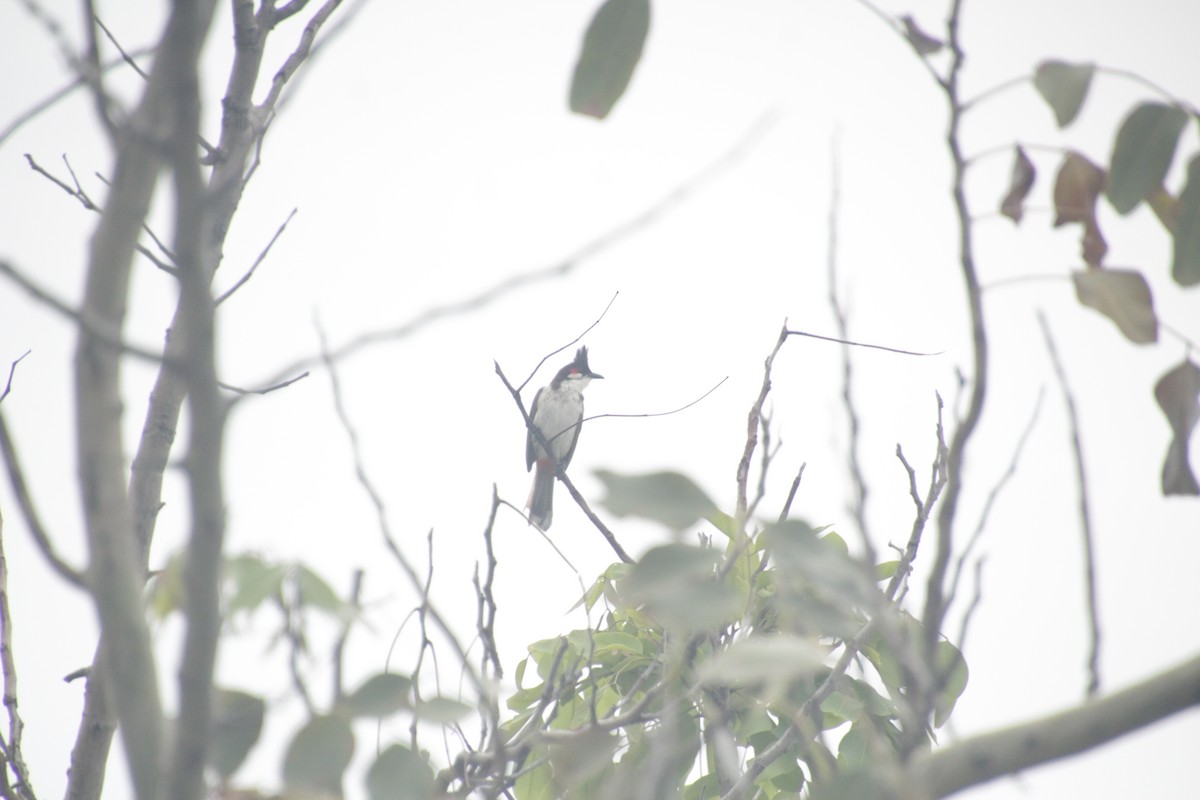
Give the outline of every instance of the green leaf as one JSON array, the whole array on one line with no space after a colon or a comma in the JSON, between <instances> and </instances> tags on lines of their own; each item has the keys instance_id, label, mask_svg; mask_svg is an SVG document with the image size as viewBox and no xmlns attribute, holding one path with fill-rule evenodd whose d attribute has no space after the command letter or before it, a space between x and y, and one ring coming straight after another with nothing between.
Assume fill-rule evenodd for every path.
<instances>
[{"instance_id":1,"label":"green leaf","mask_svg":"<svg viewBox=\"0 0 1200 800\"><path fill-rule=\"evenodd\" d=\"M665 628L692 631L710 630L736 618L740 612L740 597L727 583L718 582L715 576L715 566L721 557L714 549L678 544L670 544L651 549L635 564L622 588L624 601L632 606L644 605L649 614Z\"/></svg>"},{"instance_id":2,"label":"green leaf","mask_svg":"<svg viewBox=\"0 0 1200 800\"><path fill-rule=\"evenodd\" d=\"M534 765L532 769L523 772L516 778L513 788L517 800L556 800L557 795L553 783L551 769L544 750L540 748L534 748L526 759L526 764Z\"/></svg>"},{"instance_id":3,"label":"green leaf","mask_svg":"<svg viewBox=\"0 0 1200 800\"><path fill-rule=\"evenodd\" d=\"M844 606L871 602L878 591L874 584L874 577L849 555L845 541L833 531L819 538L815 529L801 520L788 520L767 527L763 534L763 539L776 555L780 566L787 569L789 577L801 576L814 588L820 588L826 596Z\"/></svg>"},{"instance_id":4,"label":"green leaf","mask_svg":"<svg viewBox=\"0 0 1200 800\"><path fill-rule=\"evenodd\" d=\"M571 84L569 105L572 111L599 119L605 119L626 90L642 54L650 23L650 0L607 0L596 12L585 34Z\"/></svg>"},{"instance_id":5,"label":"green leaf","mask_svg":"<svg viewBox=\"0 0 1200 800\"><path fill-rule=\"evenodd\" d=\"M216 688L212 696L212 720L205 763L226 781L234 774L260 736L265 712L265 703L261 698L240 691Z\"/></svg>"},{"instance_id":6,"label":"green leaf","mask_svg":"<svg viewBox=\"0 0 1200 800\"><path fill-rule=\"evenodd\" d=\"M420 755L399 744L392 744L378 756L367 771L366 786L369 800L431 800L434 796L434 774L428 762Z\"/></svg>"},{"instance_id":7,"label":"green leaf","mask_svg":"<svg viewBox=\"0 0 1200 800\"><path fill-rule=\"evenodd\" d=\"M894 576L900 564L900 560L892 560L894 561L883 562L876 565L876 576L877 580L882 581L887 580Z\"/></svg>"},{"instance_id":8,"label":"green leaf","mask_svg":"<svg viewBox=\"0 0 1200 800\"><path fill-rule=\"evenodd\" d=\"M720 776L713 772L702 777L685 787L683 794L683 800L708 800L722 796Z\"/></svg>"},{"instance_id":9,"label":"green leaf","mask_svg":"<svg viewBox=\"0 0 1200 800\"><path fill-rule=\"evenodd\" d=\"M380 673L370 677L354 691L342 700L342 708L353 716L383 718L403 709L410 708L412 704L411 696L412 682L409 677L394 673Z\"/></svg>"},{"instance_id":10,"label":"green leaf","mask_svg":"<svg viewBox=\"0 0 1200 800\"><path fill-rule=\"evenodd\" d=\"M470 713L474 709L464 703L450 698L437 696L423 700L415 706L415 713L418 718L427 721L442 724L449 724L459 721Z\"/></svg>"},{"instance_id":11,"label":"green leaf","mask_svg":"<svg viewBox=\"0 0 1200 800\"><path fill-rule=\"evenodd\" d=\"M948 719L958 699L966 687L969 675L967 664L959 649L946 640L942 640L937 645L934 656L937 676L941 685L941 689L936 699L933 719L934 727L941 727Z\"/></svg>"},{"instance_id":12,"label":"green leaf","mask_svg":"<svg viewBox=\"0 0 1200 800\"><path fill-rule=\"evenodd\" d=\"M1172 277L1181 286L1193 286L1200 283L1200 154L1189 162L1186 183L1175 206L1174 221L1174 243L1172 265Z\"/></svg>"},{"instance_id":13,"label":"green leaf","mask_svg":"<svg viewBox=\"0 0 1200 800\"><path fill-rule=\"evenodd\" d=\"M1034 86L1053 111L1059 128L1066 127L1076 118L1087 95L1095 67L1091 65L1085 64L1078 65L1052 60L1039 63L1034 76Z\"/></svg>"},{"instance_id":14,"label":"green leaf","mask_svg":"<svg viewBox=\"0 0 1200 800\"><path fill-rule=\"evenodd\" d=\"M842 738L838 746L837 760L840 767L847 770L860 769L867 766L871 763L871 745L873 734L868 724L855 723Z\"/></svg>"},{"instance_id":15,"label":"green leaf","mask_svg":"<svg viewBox=\"0 0 1200 800\"><path fill-rule=\"evenodd\" d=\"M629 654L641 656L644 652L642 640L636 636L621 632L596 632L593 637L595 650L597 656L612 652Z\"/></svg>"},{"instance_id":16,"label":"green leaf","mask_svg":"<svg viewBox=\"0 0 1200 800\"><path fill-rule=\"evenodd\" d=\"M731 515L719 510L713 510L706 518L716 529L727 537L732 540L736 539L737 535L736 521Z\"/></svg>"},{"instance_id":17,"label":"green leaf","mask_svg":"<svg viewBox=\"0 0 1200 800\"><path fill-rule=\"evenodd\" d=\"M266 600L277 595L287 574L287 568L283 565L268 563L256 555L244 554L226 560L224 567L225 580L232 586L232 593L226 604L227 613L232 614L239 611L254 611Z\"/></svg>"},{"instance_id":18,"label":"green leaf","mask_svg":"<svg viewBox=\"0 0 1200 800\"><path fill-rule=\"evenodd\" d=\"M1200 367L1187 359L1167 373L1155 384L1155 398L1165 415L1172 430L1173 436L1162 470L1162 490L1164 495L1200 495L1200 487L1189 463L1188 446L1192 431L1200 418Z\"/></svg>"},{"instance_id":19,"label":"green leaf","mask_svg":"<svg viewBox=\"0 0 1200 800\"><path fill-rule=\"evenodd\" d=\"M847 678L848 684L857 698L861 702L866 713L875 717L894 717L897 713L896 708L872 686L865 681L854 678Z\"/></svg>"},{"instance_id":20,"label":"green leaf","mask_svg":"<svg viewBox=\"0 0 1200 800\"><path fill-rule=\"evenodd\" d=\"M830 779L813 784L810 800L862 800L893 797L899 782L895 776L885 776L872 765L864 769L838 772Z\"/></svg>"},{"instance_id":21,"label":"green leaf","mask_svg":"<svg viewBox=\"0 0 1200 800\"><path fill-rule=\"evenodd\" d=\"M154 616L159 619L165 619L171 612L182 609L184 593L182 579L182 559L180 554L175 554L169 558L165 566L154 574L149 605Z\"/></svg>"},{"instance_id":22,"label":"green leaf","mask_svg":"<svg viewBox=\"0 0 1200 800\"><path fill-rule=\"evenodd\" d=\"M349 607L323 578L304 564L299 564L296 568L295 578L300 594L302 604L317 608L341 619L345 618L349 611Z\"/></svg>"},{"instance_id":23,"label":"green leaf","mask_svg":"<svg viewBox=\"0 0 1200 800\"><path fill-rule=\"evenodd\" d=\"M549 758L556 781L562 786L577 787L611 765L613 753L620 742L615 735L593 728L584 728L574 736L558 743L553 743L548 746Z\"/></svg>"},{"instance_id":24,"label":"green leaf","mask_svg":"<svg viewBox=\"0 0 1200 800\"><path fill-rule=\"evenodd\" d=\"M830 694L820 705L820 709L825 715L834 717L837 721L835 725L822 727L835 727L845 722L854 722L862 715L864 708L863 702L856 696L852 696L839 689Z\"/></svg>"},{"instance_id":25,"label":"green leaf","mask_svg":"<svg viewBox=\"0 0 1200 800\"><path fill-rule=\"evenodd\" d=\"M605 470L598 470L594 473L604 485L608 493L601 504L618 517L635 516L658 522L674 530L683 530L716 511L716 505L695 483L680 473L668 471L638 475L622 475Z\"/></svg>"},{"instance_id":26,"label":"green leaf","mask_svg":"<svg viewBox=\"0 0 1200 800\"><path fill-rule=\"evenodd\" d=\"M768 703L778 700L786 694L788 686L797 680L811 676L824 668L825 650L807 639L789 635L761 636L738 640L725 650L718 653L698 670L699 682L706 685L738 687L763 687L763 700Z\"/></svg>"},{"instance_id":27,"label":"green leaf","mask_svg":"<svg viewBox=\"0 0 1200 800\"><path fill-rule=\"evenodd\" d=\"M354 738L347 718L340 716L316 716L300 729L289 745L283 763L283 781L288 788L303 791L326 792L338 797L342 795L342 777L352 757L354 750Z\"/></svg>"},{"instance_id":28,"label":"green leaf","mask_svg":"<svg viewBox=\"0 0 1200 800\"><path fill-rule=\"evenodd\" d=\"M1073 272L1072 276L1078 300L1082 304L1099 312L1115 323L1125 337L1135 344L1148 344L1158 340L1158 325L1149 286L1140 273L1133 270L1105 269L1091 269Z\"/></svg>"},{"instance_id":29,"label":"green leaf","mask_svg":"<svg viewBox=\"0 0 1200 800\"><path fill-rule=\"evenodd\" d=\"M1179 106L1148 102L1139 105L1126 117L1118 131L1111 159L1107 192L1110 203L1120 214L1127 214L1162 185L1173 158L1179 138L1187 122L1188 114Z\"/></svg>"}]
</instances>

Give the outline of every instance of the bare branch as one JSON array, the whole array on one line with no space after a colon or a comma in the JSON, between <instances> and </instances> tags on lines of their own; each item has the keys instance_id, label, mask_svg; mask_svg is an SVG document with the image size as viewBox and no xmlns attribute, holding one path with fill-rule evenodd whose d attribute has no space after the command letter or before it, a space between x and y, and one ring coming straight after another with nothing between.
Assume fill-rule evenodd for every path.
<instances>
[{"instance_id":1,"label":"bare branch","mask_svg":"<svg viewBox=\"0 0 1200 800\"><path fill-rule=\"evenodd\" d=\"M1015 475L1020 458L1040 415L1045 390L1040 390L1032 411L1024 429L1018 439L1006 470L990 489L974 529L966 544L960 550L949 586L947 605L952 605L956 597L965 564L979 541L990 517L991 512L1003 491Z\"/></svg>"},{"instance_id":2,"label":"bare branch","mask_svg":"<svg viewBox=\"0 0 1200 800\"><path fill-rule=\"evenodd\" d=\"M558 479L564 484L570 494L588 518L600 532L621 561L628 564L634 563L634 561L621 546L612 532L599 518L592 510L589 505L564 471L560 470L557 474Z\"/></svg>"},{"instance_id":3,"label":"bare branch","mask_svg":"<svg viewBox=\"0 0 1200 800\"><path fill-rule=\"evenodd\" d=\"M796 475L791 484L787 497L778 517L779 522L785 521L790 513L790 510L801 483L802 479L807 463L803 462L799 468Z\"/></svg>"},{"instance_id":4,"label":"bare branch","mask_svg":"<svg viewBox=\"0 0 1200 800\"><path fill-rule=\"evenodd\" d=\"M774 360L787 338L786 319L774 347L764 362L764 375L759 394L748 415L746 443L736 471L737 498L736 519L740 535L744 535L744 530L748 505L748 477L753 454L758 442L759 423L763 412L763 407L771 387L771 372Z\"/></svg>"},{"instance_id":5,"label":"bare branch","mask_svg":"<svg viewBox=\"0 0 1200 800\"><path fill-rule=\"evenodd\" d=\"M428 308L406 322L392 328L364 333L331 350L330 356L335 361L340 361L370 346L404 339L434 323L481 309L511 293L528 286L568 275L596 256L653 225L743 158L774 123L776 115L768 114L758 120L733 147L691 178L626 222L602 234L554 265L525 272L502 280L471 296L455 302ZM283 368L276 373L276 380L321 362L320 357L309 357Z\"/></svg>"},{"instance_id":6,"label":"bare branch","mask_svg":"<svg viewBox=\"0 0 1200 800\"><path fill-rule=\"evenodd\" d=\"M1100 691L1100 653L1101 633L1097 595L1097 584L1095 558L1095 542L1091 518L1088 485L1083 455L1078 412L1068 379L1048 322L1044 314L1040 310L1037 316L1056 377L1062 391L1069 421L1071 447L1075 468L1078 496L1080 529L1083 547L1085 592L1089 627L1089 650L1087 664L1089 678L1086 690L1086 697L1094 697Z\"/></svg>"},{"instance_id":7,"label":"bare branch","mask_svg":"<svg viewBox=\"0 0 1200 800\"><path fill-rule=\"evenodd\" d=\"M104 209L94 202L82 187L64 154L63 160L72 178L75 187L70 186L43 168L28 153L24 155L31 169L49 180L72 197L78 200L85 209L97 213L104 214ZM176 274L175 267L165 262L143 245L136 243L134 249L153 263L157 268L172 275ZM143 221L141 227L168 257L173 259L173 255ZM107 180L101 178L111 190L112 186Z\"/></svg>"},{"instance_id":8,"label":"bare branch","mask_svg":"<svg viewBox=\"0 0 1200 800\"><path fill-rule=\"evenodd\" d=\"M303 379L308 378L311 373L307 371L282 382L270 386L254 389L244 389L222 382L217 383L221 388L235 393L240 396L247 396L254 395L261 396L286 388Z\"/></svg>"},{"instance_id":9,"label":"bare branch","mask_svg":"<svg viewBox=\"0 0 1200 800\"><path fill-rule=\"evenodd\" d=\"M214 305L219 306L247 282L254 274L273 246L297 212L297 208L293 208L286 218L279 226L270 240L259 254L246 273L231 287L219 296Z\"/></svg>"},{"instance_id":10,"label":"bare branch","mask_svg":"<svg viewBox=\"0 0 1200 800\"><path fill-rule=\"evenodd\" d=\"M9 717L8 734L5 746L4 761L16 780L14 796L27 800L36 800L29 772L22 753L22 741L24 725L18 710L18 680L14 656L14 642L8 588L8 568L3 546L3 517L0 513L0 667L3 673L3 703ZM0 772L7 787L7 771L0 766Z\"/></svg>"},{"instance_id":11,"label":"bare branch","mask_svg":"<svg viewBox=\"0 0 1200 800\"><path fill-rule=\"evenodd\" d=\"M861 422L853 392L853 370L849 347L848 312L838 291L838 224L840 208L840 155L835 137L831 150L831 191L827 229L827 300L834 317L838 336L842 343L841 351L842 363L841 381L842 389L842 405L845 411L848 431L847 452L847 465L854 493L849 505L869 563L875 561L874 548L866 513L869 492L860 457L862 443Z\"/></svg>"},{"instance_id":12,"label":"bare branch","mask_svg":"<svg viewBox=\"0 0 1200 800\"><path fill-rule=\"evenodd\" d=\"M916 510L908 541L904 549L899 563L884 593L888 600L895 600L917 556L924 531L932 511L948 481L948 451L945 440L943 421L944 404L941 395L937 394L936 450L933 462L930 468L930 480L924 496L918 495L915 472L903 455L902 448L897 444L896 454L908 474L911 494Z\"/></svg>"},{"instance_id":13,"label":"bare branch","mask_svg":"<svg viewBox=\"0 0 1200 800\"><path fill-rule=\"evenodd\" d=\"M119 334L106 325L88 315L86 311L73 309L60 299L38 285L7 261L0 259L0 273L7 277L34 298L73 323L85 334L104 346L147 362L158 364L164 363L163 356L144 347L127 343L121 340Z\"/></svg>"},{"instance_id":14,"label":"bare branch","mask_svg":"<svg viewBox=\"0 0 1200 800\"><path fill-rule=\"evenodd\" d=\"M1005 775L1013 774L1094 748L1184 710L1200 705L1200 655L1169 670L1109 696L1095 699L1057 714L965 740L916 757L911 767L916 783L926 797L941 798Z\"/></svg>"},{"instance_id":15,"label":"bare branch","mask_svg":"<svg viewBox=\"0 0 1200 800\"><path fill-rule=\"evenodd\" d=\"M531 371L525 380L517 387L517 391L522 391L546 362L554 356L570 348L580 341L604 319L619 295L619 292L614 292L608 303L593 322L573 339L560 347L546 354Z\"/></svg>"},{"instance_id":16,"label":"bare branch","mask_svg":"<svg viewBox=\"0 0 1200 800\"><path fill-rule=\"evenodd\" d=\"M362 459L358 435L348 415L343 402L340 384L332 355L328 349L323 331L318 325L317 329L325 365L330 375L335 411L346 435L351 451L358 480L375 510L380 533L386 547L398 564L413 590L423 597L422 612L427 614L455 651L471 684L480 697L486 696L487 689L482 679L470 664L467 652L446 621L428 599L426 586L412 564L398 546L392 534L383 499L367 473Z\"/></svg>"},{"instance_id":17,"label":"bare branch","mask_svg":"<svg viewBox=\"0 0 1200 800\"><path fill-rule=\"evenodd\" d=\"M22 127L70 95L78 89L87 85L86 79L81 75L77 75L74 79L16 116L0 132L0 147ZM106 72L127 62L124 58L117 57L106 62L101 66L101 71ZM140 58L153 53L153 48L141 48L130 53L130 58Z\"/></svg>"},{"instance_id":18,"label":"bare branch","mask_svg":"<svg viewBox=\"0 0 1200 800\"><path fill-rule=\"evenodd\" d=\"M559 469L555 475L565 486L578 505L601 533L620 559L626 563L633 563L633 560L618 543L614 535L592 510L566 474L564 470ZM528 432L547 453L551 451L541 430L534 425L521 399L519 390L510 383L498 362L494 362L495 372L511 395L521 414Z\"/></svg>"},{"instance_id":19,"label":"bare branch","mask_svg":"<svg viewBox=\"0 0 1200 800\"><path fill-rule=\"evenodd\" d=\"M604 418L646 418L667 416L679 413L698 404L714 392L729 379L725 376L700 396L679 407L667 411L640 413L605 413L587 417L580 421L579 425L586 421Z\"/></svg>"},{"instance_id":20,"label":"bare branch","mask_svg":"<svg viewBox=\"0 0 1200 800\"><path fill-rule=\"evenodd\" d=\"M827 336L796 330L787 330L786 334L790 336L800 336L842 344L844 345L884 351L905 355L928 357L942 355L944 351L928 352L914 351L876 344L867 343Z\"/></svg>"},{"instance_id":21,"label":"bare branch","mask_svg":"<svg viewBox=\"0 0 1200 800\"><path fill-rule=\"evenodd\" d=\"M343 624L342 630L334 646L332 656L333 676L332 680L333 688L332 697L335 705L344 698L344 684L343 675L345 647L352 627L353 619L349 618ZM353 573L349 604L357 613L361 608L361 593L365 572L361 569L356 569Z\"/></svg>"},{"instance_id":22,"label":"bare branch","mask_svg":"<svg viewBox=\"0 0 1200 800\"><path fill-rule=\"evenodd\" d=\"M77 588L86 589L87 585L81 572L67 564L56 552L34 504L24 477L24 473L21 465L3 413L0 411L0 447L16 500L28 527L38 548L49 565L63 580Z\"/></svg>"}]
</instances>

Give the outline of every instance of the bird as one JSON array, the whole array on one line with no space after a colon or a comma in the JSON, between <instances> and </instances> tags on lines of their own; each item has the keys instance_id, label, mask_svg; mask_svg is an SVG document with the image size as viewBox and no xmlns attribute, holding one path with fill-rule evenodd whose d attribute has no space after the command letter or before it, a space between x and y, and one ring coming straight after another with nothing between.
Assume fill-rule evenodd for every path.
<instances>
[{"instance_id":1,"label":"bird","mask_svg":"<svg viewBox=\"0 0 1200 800\"><path fill-rule=\"evenodd\" d=\"M534 398L529 417L531 427L527 434L526 458L528 471L536 466L532 488L526 505L531 523L543 531L549 530L552 520L552 499L555 479L559 471L567 467L574 453L578 440L584 413L583 389L594 379L603 379L602 375L593 372L588 365L587 347L579 347L573 361L560 369L550 383L538 390ZM534 428L540 433L540 437L534 434Z\"/></svg>"}]
</instances>

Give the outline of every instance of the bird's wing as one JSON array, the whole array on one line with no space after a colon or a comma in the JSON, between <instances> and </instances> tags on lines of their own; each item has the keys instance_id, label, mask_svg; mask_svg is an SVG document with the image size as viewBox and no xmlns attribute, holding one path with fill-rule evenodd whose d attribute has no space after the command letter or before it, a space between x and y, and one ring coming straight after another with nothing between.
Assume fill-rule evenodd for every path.
<instances>
[{"instance_id":1,"label":"bird's wing","mask_svg":"<svg viewBox=\"0 0 1200 800\"><path fill-rule=\"evenodd\" d=\"M527 472L531 469L535 459L535 443L532 431L527 429L527 446L526 450ZM542 387L535 395L529 414L529 419L531 423L535 418L537 413L539 398L546 387Z\"/></svg>"},{"instance_id":2,"label":"bird's wing","mask_svg":"<svg viewBox=\"0 0 1200 800\"><path fill-rule=\"evenodd\" d=\"M562 435L568 437L570 442L568 448L560 461L560 468L565 469L569 464L571 460L578 441L581 429L581 423L584 416L582 403L581 403L579 416L569 431L565 431Z\"/></svg>"}]
</instances>

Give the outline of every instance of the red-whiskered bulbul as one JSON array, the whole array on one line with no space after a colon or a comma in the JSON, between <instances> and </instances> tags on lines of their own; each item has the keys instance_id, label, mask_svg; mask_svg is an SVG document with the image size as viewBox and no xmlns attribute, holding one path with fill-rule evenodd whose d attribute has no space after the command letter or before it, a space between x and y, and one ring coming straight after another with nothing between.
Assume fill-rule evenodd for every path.
<instances>
[{"instance_id":1,"label":"red-whiskered bulbul","mask_svg":"<svg viewBox=\"0 0 1200 800\"><path fill-rule=\"evenodd\" d=\"M591 380L604 377L589 370L586 347L580 347L571 363L560 369L551 382L535 394L529 418L549 448L549 454L532 432L528 432L526 454L528 470L536 463L536 470L530 496L526 504L531 522L544 531L549 529L552 521L552 499L555 480L558 470L566 468L572 458L578 439L584 412L583 390Z\"/></svg>"}]
</instances>

